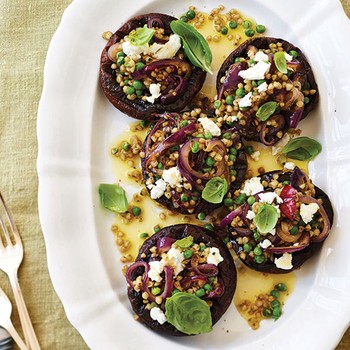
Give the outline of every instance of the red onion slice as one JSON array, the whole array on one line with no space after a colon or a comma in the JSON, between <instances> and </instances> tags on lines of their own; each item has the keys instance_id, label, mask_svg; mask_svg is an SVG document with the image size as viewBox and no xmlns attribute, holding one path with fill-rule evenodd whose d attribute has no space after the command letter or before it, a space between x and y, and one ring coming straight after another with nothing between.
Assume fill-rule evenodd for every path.
<instances>
[{"instance_id":1,"label":"red onion slice","mask_svg":"<svg viewBox=\"0 0 350 350\"><path fill-rule=\"evenodd\" d=\"M157 250L159 255L166 252L170 250L172 245L175 241L175 239L171 237L167 237L161 237L157 242Z\"/></svg>"},{"instance_id":2,"label":"red onion slice","mask_svg":"<svg viewBox=\"0 0 350 350\"><path fill-rule=\"evenodd\" d=\"M241 206L240 206L231 212L225 217L220 221L220 228L222 228L222 229L230 225L234 218L242 214L243 206L242 204Z\"/></svg>"},{"instance_id":3,"label":"red onion slice","mask_svg":"<svg viewBox=\"0 0 350 350\"><path fill-rule=\"evenodd\" d=\"M280 194L280 198L283 199L283 203L280 204L279 207L282 213L290 220L294 220L296 213L296 197L297 191L296 189L289 185L285 185L282 190Z\"/></svg>"},{"instance_id":4,"label":"red onion slice","mask_svg":"<svg viewBox=\"0 0 350 350\"><path fill-rule=\"evenodd\" d=\"M165 266L164 267L164 279L165 281L163 293L162 292L161 296L163 299L163 300L171 295L172 292L174 287L174 283L173 279L174 275L174 271L172 267L167 265Z\"/></svg>"},{"instance_id":5,"label":"red onion slice","mask_svg":"<svg viewBox=\"0 0 350 350\"><path fill-rule=\"evenodd\" d=\"M206 283L208 283L208 278L204 276L199 275L195 275L193 276L189 276L182 279L181 282L180 282L183 289L188 289L192 287L196 282L202 282L203 286Z\"/></svg>"},{"instance_id":6,"label":"red onion slice","mask_svg":"<svg viewBox=\"0 0 350 350\"><path fill-rule=\"evenodd\" d=\"M271 246L265 249L267 252L277 254L289 253L293 253L302 250L307 247L310 243L311 241L309 232L305 231L299 240L297 245L285 246L277 246L271 247Z\"/></svg>"}]
</instances>

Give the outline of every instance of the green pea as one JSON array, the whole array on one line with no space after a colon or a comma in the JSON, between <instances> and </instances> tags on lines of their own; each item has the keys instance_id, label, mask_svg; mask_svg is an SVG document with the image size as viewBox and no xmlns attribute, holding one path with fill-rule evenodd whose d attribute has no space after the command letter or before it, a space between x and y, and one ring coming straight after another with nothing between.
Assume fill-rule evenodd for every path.
<instances>
[{"instance_id":1,"label":"green pea","mask_svg":"<svg viewBox=\"0 0 350 350\"><path fill-rule=\"evenodd\" d=\"M121 145L123 150L127 152L130 150L131 146L129 142L125 141L123 141Z\"/></svg>"},{"instance_id":2,"label":"green pea","mask_svg":"<svg viewBox=\"0 0 350 350\"><path fill-rule=\"evenodd\" d=\"M174 146L169 149L171 150L169 151L174 152L179 150L179 146Z\"/></svg>"},{"instance_id":3,"label":"green pea","mask_svg":"<svg viewBox=\"0 0 350 350\"><path fill-rule=\"evenodd\" d=\"M196 135L197 138L204 138L204 134L199 133L199 134Z\"/></svg>"},{"instance_id":4,"label":"green pea","mask_svg":"<svg viewBox=\"0 0 350 350\"><path fill-rule=\"evenodd\" d=\"M189 18L188 17L184 15L185 16L181 16L180 19L181 20L184 22L188 22Z\"/></svg>"},{"instance_id":5,"label":"green pea","mask_svg":"<svg viewBox=\"0 0 350 350\"><path fill-rule=\"evenodd\" d=\"M289 231L291 235L296 235L300 232L299 231L298 225L297 227L296 225L292 227Z\"/></svg>"},{"instance_id":6,"label":"green pea","mask_svg":"<svg viewBox=\"0 0 350 350\"><path fill-rule=\"evenodd\" d=\"M254 152L253 147L251 146L247 146L245 149L246 153L250 155Z\"/></svg>"},{"instance_id":7,"label":"green pea","mask_svg":"<svg viewBox=\"0 0 350 350\"><path fill-rule=\"evenodd\" d=\"M256 25L256 31L259 33L264 33L266 31L266 27L263 25Z\"/></svg>"},{"instance_id":8,"label":"green pea","mask_svg":"<svg viewBox=\"0 0 350 350\"><path fill-rule=\"evenodd\" d=\"M143 83L139 80L135 80L133 83L133 87L138 90L141 90L143 87Z\"/></svg>"},{"instance_id":9,"label":"green pea","mask_svg":"<svg viewBox=\"0 0 350 350\"><path fill-rule=\"evenodd\" d=\"M251 28L252 26L252 22L248 20L244 20L246 21L243 21L242 26L246 29Z\"/></svg>"},{"instance_id":10,"label":"green pea","mask_svg":"<svg viewBox=\"0 0 350 350\"><path fill-rule=\"evenodd\" d=\"M311 88L311 84L308 82L306 82L303 87L303 90L309 90Z\"/></svg>"},{"instance_id":11,"label":"green pea","mask_svg":"<svg viewBox=\"0 0 350 350\"><path fill-rule=\"evenodd\" d=\"M280 292L277 290L275 289L271 291L270 294L272 296L276 299L278 299L280 296Z\"/></svg>"},{"instance_id":12,"label":"green pea","mask_svg":"<svg viewBox=\"0 0 350 350\"><path fill-rule=\"evenodd\" d=\"M263 313L264 316L267 317L271 317L272 315L272 310L269 308L264 308Z\"/></svg>"},{"instance_id":13,"label":"green pea","mask_svg":"<svg viewBox=\"0 0 350 350\"><path fill-rule=\"evenodd\" d=\"M232 134L229 132L225 133L224 133L222 137L226 139L231 139Z\"/></svg>"},{"instance_id":14,"label":"green pea","mask_svg":"<svg viewBox=\"0 0 350 350\"><path fill-rule=\"evenodd\" d=\"M206 291L212 291L213 288L211 284L207 283L203 286L203 289Z\"/></svg>"},{"instance_id":15,"label":"green pea","mask_svg":"<svg viewBox=\"0 0 350 350\"><path fill-rule=\"evenodd\" d=\"M229 26L232 30L233 29L237 28L238 25L236 21L231 21L229 22Z\"/></svg>"},{"instance_id":16,"label":"green pea","mask_svg":"<svg viewBox=\"0 0 350 350\"><path fill-rule=\"evenodd\" d=\"M159 225L158 225L153 228L154 232L155 233L159 232L161 229Z\"/></svg>"},{"instance_id":17,"label":"green pea","mask_svg":"<svg viewBox=\"0 0 350 350\"><path fill-rule=\"evenodd\" d=\"M288 180L284 180L286 181L282 181L284 182L281 184L286 185L290 184L290 181Z\"/></svg>"},{"instance_id":18,"label":"green pea","mask_svg":"<svg viewBox=\"0 0 350 350\"><path fill-rule=\"evenodd\" d=\"M123 59L126 55L123 51L119 51L116 56L118 58L123 57Z\"/></svg>"},{"instance_id":19,"label":"green pea","mask_svg":"<svg viewBox=\"0 0 350 350\"><path fill-rule=\"evenodd\" d=\"M206 293L204 289L202 288L201 288L199 289L195 292L195 295L198 297L203 297Z\"/></svg>"},{"instance_id":20,"label":"green pea","mask_svg":"<svg viewBox=\"0 0 350 350\"><path fill-rule=\"evenodd\" d=\"M265 261L265 257L262 255L256 255L255 257L254 255L254 259L256 263L260 264L264 262Z\"/></svg>"},{"instance_id":21,"label":"green pea","mask_svg":"<svg viewBox=\"0 0 350 350\"><path fill-rule=\"evenodd\" d=\"M220 34L226 35L228 32L228 28L225 26L223 26L220 31L222 33Z\"/></svg>"},{"instance_id":22,"label":"green pea","mask_svg":"<svg viewBox=\"0 0 350 350\"><path fill-rule=\"evenodd\" d=\"M252 65L256 64L256 61L253 59L249 59L249 63Z\"/></svg>"},{"instance_id":23,"label":"green pea","mask_svg":"<svg viewBox=\"0 0 350 350\"><path fill-rule=\"evenodd\" d=\"M128 87L126 90L126 94L129 95L131 95L135 93L135 89L132 87Z\"/></svg>"},{"instance_id":24,"label":"green pea","mask_svg":"<svg viewBox=\"0 0 350 350\"><path fill-rule=\"evenodd\" d=\"M237 175L237 171L235 169L231 169L230 172L231 175L236 176Z\"/></svg>"},{"instance_id":25,"label":"green pea","mask_svg":"<svg viewBox=\"0 0 350 350\"><path fill-rule=\"evenodd\" d=\"M255 255L262 255L262 249L259 245L255 247L253 251Z\"/></svg>"},{"instance_id":26,"label":"green pea","mask_svg":"<svg viewBox=\"0 0 350 350\"><path fill-rule=\"evenodd\" d=\"M181 128L187 126L188 125L188 121L187 120L183 120L180 122L180 126Z\"/></svg>"},{"instance_id":27,"label":"green pea","mask_svg":"<svg viewBox=\"0 0 350 350\"><path fill-rule=\"evenodd\" d=\"M189 198L186 194L182 194L181 197L181 202L186 202L190 199Z\"/></svg>"},{"instance_id":28,"label":"green pea","mask_svg":"<svg viewBox=\"0 0 350 350\"><path fill-rule=\"evenodd\" d=\"M203 170L204 173L211 173L209 172L213 169L210 167L204 167Z\"/></svg>"},{"instance_id":29,"label":"green pea","mask_svg":"<svg viewBox=\"0 0 350 350\"><path fill-rule=\"evenodd\" d=\"M250 29L246 29L244 32L247 37L250 37L254 36L255 32L253 29L249 28Z\"/></svg>"},{"instance_id":30,"label":"green pea","mask_svg":"<svg viewBox=\"0 0 350 350\"><path fill-rule=\"evenodd\" d=\"M163 169L163 165L160 161L160 163L158 163L157 168L161 170Z\"/></svg>"},{"instance_id":31,"label":"green pea","mask_svg":"<svg viewBox=\"0 0 350 350\"><path fill-rule=\"evenodd\" d=\"M192 144L191 148L191 152L194 153L198 153L200 149L199 148L199 143L200 142L196 141Z\"/></svg>"},{"instance_id":32,"label":"green pea","mask_svg":"<svg viewBox=\"0 0 350 350\"><path fill-rule=\"evenodd\" d=\"M119 57L117 60L117 64L120 66L124 64L125 60L124 61L124 57Z\"/></svg>"},{"instance_id":33,"label":"green pea","mask_svg":"<svg viewBox=\"0 0 350 350\"><path fill-rule=\"evenodd\" d=\"M189 259L191 258L193 254L192 250L185 250L183 253L183 255L185 259Z\"/></svg>"},{"instance_id":34,"label":"green pea","mask_svg":"<svg viewBox=\"0 0 350 350\"><path fill-rule=\"evenodd\" d=\"M212 224L206 224L205 223L204 228L211 231L214 231L214 228Z\"/></svg>"},{"instance_id":35,"label":"green pea","mask_svg":"<svg viewBox=\"0 0 350 350\"><path fill-rule=\"evenodd\" d=\"M279 283L275 286L275 290L276 289L279 291L286 291L287 289L287 285L283 283Z\"/></svg>"},{"instance_id":36,"label":"green pea","mask_svg":"<svg viewBox=\"0 0 350 350\"><path fill-rule=\"evenodd\" d=\"M243 245L243 249L244 251L249 253L252 249L252 245L250 243L246 243Z\"/></svg>"},{"instance_id":37,"label":"green pea","mask_svg":"<svg viewBox=\"0 0 350 350\"><path fill-rule=\"evenodd\" d=\"M257 83L254 79L252 82L252 86L255 87L257 87L258 84Z\"/></svg>"},{"instance_id":38,"label":"green pea","mask_svg":"<svg viewBox=\"0 0 350 350\"><path fill-rule=\"evenodd\" d=\"M141 208L136 206L132 208L132 214L135 216L139 216L141 213Z\"/></svg>"},{"instance_id":39,"label":"green pea","mask_svg":"<svg viewBox=\"0 0 350 350\"><path fill-rule=\"evenodd\" d=\"M271 303L271 307L273 308L277 308L281 306L281 304L279 300L273 300Z\"/></svg>"},{"instance_id":40,"label":"green pea","mask_svg":"<svg viewBox=\"0 0 350 350\"><path fill-rule=\"evenodd\" d=\"M245 90L242 88L238 88L236 91L236 96L240 97L241 98L245 96Z\"/></svg>"},{"instance_id":41,"label":"green pea","mask_svg":"<svg viewBox=\"0 0 350 350\"><path fill-rule=\"evenodd\" d=\"M241 61L241 57L237 57L236 59L235 57L235 63L237 63Z\"/></svg>"},{"instance_id":42,"label":"green pea","mask_svg":"<svg viewBox=\"0 0 350 350\"><path fill-rule=\"evenodd\" d=\"M223 241L226 245L230 240L229 237L225 237L223 240Z\"/></svg>"},{"instance_id":43,"label":"green pea","mask_svg":"<svg viewBox=\"0 0 350 350\"><path fill-rule=\"evenodd\" d=\"M309 97L304 97L304 104L308 104L310 101Z\"/></svg>"},{"instance_id":44,"label":"green pea","mask_svg":"<svg viewBox=\"0 0 350 350\"><path fill-rule=\"evenodd\" d=\"M202 212L198 214L197 217L199 220L204 220L206 216L205 213Z\"/></svg>"},{"instance_id":45,"label":"green pea","mask_svg":"<svg viewBox=\"0 0 350 350\"><path fill-rule=\"evenodd\" d=\"M231 154L230 156L229 154L229 160L233 162L236 161L236 156Z\"/></svg>"},{"instance_id":46,"label":"green pea","mask_svg":"<svg viewBox=\"0 0 350 350\"><path fill-rule=\"evenodd\" d=\"M149 236L148 233L142 233L139 235L140 236L138 237L143 239L148 237Z\"/></svg>"},{"instance_id":47,"label":"green pea","mask_svg":"<svg viewBox=\"0 0 350 350\"><path fill-rule=\"evenodd\" d=\"M274 319L278 319L281 315L282 314L282 310L278 307L274 308L272 310L272 316Z\"/></svg>"},{"instance_id":48,"label":"green pea","mask_svg":"<svg viewBox=\"0 0 350 350\"><path fill-rule=\"evenodd\" d=\"M247 197L248 196L244 193L241 193L235 200L236 204L240 205L244 203Z\"/></svg>"},{"instance_id":49,"label":"green pea","mask_svg":"<svg viewBox=\"0 0 350 350\"><path fill-rule=\"evenodd\" d=\"M258 82L258 85L264 84L262 83L265 83L265 80L261 79L262 80L258 80L257 84Z\"/></svg>"},{"instance_id":50,"label":"green pea","mask_svg":"<svg viewBox=\"0 0 350 350\"><path fill-rule=\"evenodd\" d=\"M154 175L154 178L156 181L160 179L162 177L158 175Z\"/></svg>"},{"instance_id":51,"label":"green pea","mask_svg":"<svg viewBox=\"0 0 350 350\"><path fill-rule=\"evenodd\" d=\"M144 68L145 66L145 64L141 62L137 62L135 65L135 70L140 70Z\"/></svg>"},{"instance_id":52,"label":"green pea","mask_svg":"<svg viewBox=\"0 0 350 350\"><path fill-rule=\"evenodd\" d=\"M213 136L212 136L211 132L207 131L207 133L206 131L204 135L205 139L212 139Z\"/></svg>"},{"instance_id":53,"label":"green pea","mask_svg":"<svg viewBox=\"0 0 350 350\"><path fill-rule=\"evenodd\" d=\"M225 198L224 201L224 205L228 207L232 206L233 204L233 199L231 198Z\"/></svg>"},{"instance_id":54,"label":"green pea","mask_svg":"<svg viewBox=\"0 0 350 350\"><path fill-rule=\"evenodd\" d=\"M217 109L221 107L221 101L219 100L215 100L214 103L214 108Z\"/></svg>"},{"instance_id":55,"label":"green pea","mask_svg":"<svg viewBox=\"0 0 350 350\"><path fill-rule=\"evenodd\" d=\"M153 287L151 288L151 292L153 295L157 295L161 293L161 291L160 287Z\"/></svg>"},{"instance_id":56,"label":"green pea","mask_svg":"<svg viewBox=\"0 0 350 350\"><path fill-rule=\"evenodd\" d=\"M289 51L289 53L292 57L297 58L299 55L297 51L294 50L290 50L292 51Z\"/></svg>"},{"instance_id":57,"label":"green pea","mask_svg":"<svg viewBox=\"0 0 350 350\"><path fill-rule=\"evenodd\" d=\"M204 245L200 245L199 249L200 251L204 251L206 248L206 246Z\"/></svg>"},{"instance_id":58,"label":"green pea","mask_svg":"<svg viewBox=\"0 0 350 350\"><path fill-rule=\"evenodd\" d=\"M150 123L146 120L141 120L140 124L143 129L145 127Z\"/></svg>"},{"instance_id":59,"label":"green pea","mask_svg":"<svg viewBox=\"0 0 350 350\"><path fill-rule=\"evenodd\" d=\"M210 167L212 167L215 163L215 159L211 157L207 157L205 161L206 164Z\"/></svg>"},{"instance_id":60,"label":"green pea","mask_svg":"<svg viewBox=\"0 0 350 350\"><path fill-rule=\"evenodd\" d=\"M139 97L143 95L143 94L142 90L136 90L135 92L137 97Z\"/></svg>"},{"instance_id":61,"label":"green pea","mask_svg":"<svg viewBox=\"0 0 350 350\"><path fill-rule=\"evenodd\" d=\"M253 205L255 202L256 201L254 196L250 196L249 198L248 196L247 202L249 205Z\"/></svg>"},{"instance_id":62,"label":"green pea","mask_svg":"<svg viewBox=\"0 0 350 350\"><path fill-rule=\"evenodd\" d=\"M238 152L236 148L232 147L230 149L230 154L235 155L237 155Z\"/></svg>"},{"instance_id":63,"label":"green pea","mask_svg":"<svg viewBox=\"0 0 350 350\"><path fill-rule=\"evenodd\" d=\"M226 104L228 105L232 105L234 100L234 97L232 95L228 95L226 98Z\"/></svg>"},{"instance_id":64,"label":"green pea","mask_svg":"<svg viewBox=\"0 0 350 350\"><path fill-rule=\"evenodd\" d=\"M256 229L253 233L253 236L254 240L258 241L261 237L261 235Z\"/></svg>"},{"instance_id":65,"label":"green pea","mask_svg":"<svg viewBox=\"0 0 350 350\"><path fill-rule=\"evenodd\" d=\"M186 13L186 15L188 19L194 19L196 15L195 11L193 10L188 10Z\"/></svg>"}]
</instances>

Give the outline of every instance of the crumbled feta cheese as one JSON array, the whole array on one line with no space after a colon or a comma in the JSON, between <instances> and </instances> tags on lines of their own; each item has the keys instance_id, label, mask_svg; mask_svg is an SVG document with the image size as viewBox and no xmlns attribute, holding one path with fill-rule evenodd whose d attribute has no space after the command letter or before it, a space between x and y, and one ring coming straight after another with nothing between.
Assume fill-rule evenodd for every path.
<instances>
[{"instance_id":1,"label":"crumbled feta cheese","mask_svg":"<svg viewBox=\"0 0 350 350\"><path fill-rule=\"evenodd\" d=\"M267 55L262 51L258 51L255 55L253 59L257 62L262 61L268 61L268 55Z\"/></svg>"},{"instance_id":2,"label":"crumbled feta cheese","mask_svg":"<svg viewBox=\"0 0 350 350\"><path fill-rule=\"evenodd\" d=\"M173 188L177 187L181 187L182 179L181 173L180 172L177 166L171 168L163 170L162 177L166 183L167 183Z\"/></svg>"},{"instance_id":3,"label":"crumbled feta cheese","mask_svg":"<svg viewBox=\"0 0 350 350\"><path fill-rule=\"evenodd\" d=\"M255 195L255 194L264 190L264 188L260 181L261 181L260 178L256 177L252 177L252 178L248 180L245 182L243 190L240 191L248 196Z\"/></svg>"},{"instance_id":4,"label":"crumbled feta cheese","mask_svg":"<svg viewBox=\"0 0 350 350\"><path fill-rule=\"evenodd\" d=\"M287 162L284 164L284 168L288 170L293 170L295 167L295 163L291 162Z\"/></svg>"},{"instance_id":5,"label":"crumbled feta cheese","mask_svg":"<svg viewBox=\"0 0 350 350\"><path fill-rule=\"evenodd\" d=\"M217 265L224 260L220 253L219 249L215 247L211 247L209 251L208 257L207 258L207 262L208 264L212 264Z\"/></svg>"},{"instance_id":6,"label":"crumbled feta cheese","mask_svg":"<svg viewBox=\"0 0 350 350\"><path fill-rule=\"evenodd\" d=\"M291 137L287 132L273 147L272 145L272 149L271 154L274 156L281 152L281 151L286 144L290 141Z\"/></svg>"},{"instance_id":7,"label":"crumbled feta cheese","mask_svg":"<svg viewBox=\"0 0 350 350\"><path fill-rule=\"evenodd\" d=\"M275 266L281 269L288 270L289 270L293 268L292 261L292 255L289 253L285 253L279 258L275 258L274 260Z\"/></svg>"},{"instance_id":8,"label":"crumbled feta cheese","mask_svg":"<svg viewBox=\"0 0 350 350\"><path fill-rule=\"evenodd\" d=\"M167 319L163 311L158 307L152 307L150 311L150 315L152 319L157 321L158 323L163 324L167 321Z\"/></svg>"},{"instance_id":9,"label":"crumbled feta cheese","mask_svg":"<svg viewBox=\"0 0 350 350\"><path fill-rule=\"evenodd\" d=\"M251 80L258 80L263 79L265 78L265 74L269 71L271 64L263 61L259 61L259 62L246 70L242 70L237 74L240 76L244 79Z\"/></svg>"},{"instance_id":10,"label":"crumbled feta cheese","mask_svg":"<svg viewBox=\"0 0 350 350\"><path fill-rule=\"evenodd\" d=\"M161 94L160 90L161 86L158 82L157 84L150 84L149 89L151 96L147 96L146 99L149 102L153 104L155 101Z\"/></svg>"},{"instance_id":11,"label":"crumbled feta cheese","mask_svg":"<svg viewBox=\"0 0 350 350\"><path fill-rule=\"evenodd\" d=\"M131 44L130 41L126 40L122 45L123 52L128 56L141 55L139 54L145 53L143 54L148 54L150 50L150 48L148 44L145 44L141 46L136 46Z\"/></svg>"},{"instance_id":12,"label":"crumbled feta cheese","mask_svg":"<svg viewBox=\"0 0 350 350\"><path fill-rule=\"evenodd\" d=\"M260 156L260 151L256 151L254 152L250 155L252 159L255 159L253 160L258 161Z\"/></svg>"},{"instance_id":13,"label":"crumbled feta cheese","mask_svg":"<svg viewBox=\"0 0 350 350\"><path fill-rule=\"evenodd\" d=\"M206 117L202 118L200 118L198 119L202 126L205 132L210 132L212 136L220 136L221 134L221 130L217 125L217 124L208 118Z\"/></svg>"},{"instance_id":14,"label":"crumbled feta cheese","mask_svg":"<svg viewBox=\"0 0 350 350\"><path fill-rule=\"evenodd\" d=\"M267 239L266 239L262 242L260 242L260 246L264 249L265 249L272 245L271 241Z\"/></svg>"},{"instance_id":15,"label":"crumbled feta cheese","mask_svg":"<svg viewBox=\"0 0 350 350\"><path fill-rule=\"evenodd\" d=\"M257 87L259 93L262 92L263 92L267 91L268 87L268 86L267 82L265 82L261 83L259 86L258 84L258 89Z\"/></svg>"},{"instance_id":16,"label":"crumbled feta cheese","mask_svg":"<svg viewBox=\"0 0 350 350\"><path fill-rule=\"evenodd\" d=\"M162 281L162 277L160 275L163 271L164 267L164 263L161 259L161 261L150 261L149 264L150 268L148 272L148 277L153 281L157 282L161 282Z\"/></svg>"},{"instance_id":17,"label":"crumbled feta cheese","mask_svg":"<svg viewBox=\"0 0 350 350\"><path fill-rule=\"evenodd\" d=\"M270 204L276 199L276 201L278 204L283 203L283 200L274 192L266 192L258 194L259 198L259 202L267 203Z\"/></svg>"},{"instance_id":18,"label":"crumbled feta cheese","mask_svg":"<svg viewBox=\"0 0 350 350\"><path fill-rule=\"evenodd\" d=\"M249 220L253 220L255 218L255 214L252 210L248 210L247 215L246 213L246 218Z\"/></svg>"},{"instance_id":19,"label":"crumbled feta cheese","mask_svg":"<svg viewBox=\"0 0 350 350\"><path fill-rule=\"evenodd\" d=\"M279 219L281 216L281 211L279 207L279 205L271 205L276 209L278 216Z\"/></svg>"},{"instance_id":20,"label":"crumbled feta cheese","mask_svg":"<svg viewBox=\"0 0 350 350\"><path fill-rule=\"evenodd\" d=\"M243 108L244 107L249 107L251 106L251 102L252 92L249 92L249 93L239 100L238 105Z\"/></svg>"},{"instance_id":21,"label":"crumbled feta cheese","mask_svg":"<svg viewBox=\"0 0 350 350\"><path fill-rule=\"evenodd\" d=\"M177 249L173 247L172 247L162 259L161 261L165 262L163 263L172 267L173 267L174 271L174 275L177 276L184 268L182 263L184 259L183 253Z\"/></svg>"},{"instance_id":22,"label":"crumbled feta cheese","mask_svg":"<svg viewBox=\"0 0 350 350\"><path fill-rule=\"evenodd\" d=\"M319 205L317 203L313 203L307 204L302 203L300 207L300 215L302 219L306 224L313 220L313 216L319 209Z\"/></svg>"},{"instance_id":23,"label":"crumbled feta cheese","mask_svg":"<svg viewBox=\"0 0 350 350\"><path fill-rule=\"evenodd\" d=\"M286 52L284 52L284 55L287 62L289 62L293 60L293 56L290 55Z\"/></svg>"},{"instance_id":24,"label":"crumbled feta cheese","mask_svg":"<svg viewBox=\"0 0 350 350\"><path fill-rule=\"evenodd\" d=\"M180 37L176 34L174 34L169 37L168 43L167 41L164 45L155 43L151 47L151 53L152 51L154 57L158 59L169 59L173 58L181 47L181 41Z\"/></svg>"},{"instance_id":25,"label":"crumbled feta cheese","mask_svg":"<svg viewBox=\"0 0 350 350\"><path fill-rule=\"evenodd\" d=\"M151 190L150 195L152 199L157 199L161 197L164 193L166 189L166 183L163 179L159 179L153 184L147 185L147 187Z\"/></svg>"}]
</instances>

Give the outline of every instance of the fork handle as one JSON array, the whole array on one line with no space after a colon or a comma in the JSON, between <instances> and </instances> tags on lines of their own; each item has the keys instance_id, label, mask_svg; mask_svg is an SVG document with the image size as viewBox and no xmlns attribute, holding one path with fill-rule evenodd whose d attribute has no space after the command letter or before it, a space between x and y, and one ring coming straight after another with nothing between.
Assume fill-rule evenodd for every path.
<instances>
[{"instance_id":1,"label":"fork handle","mask_svg":"<svg viewBox=\"0 0 350 350\"><path fill-rule=\"evenodd\" d=\"M13 274L9 274L9 278L13 291L13 292L17 306L20 319L23 330L24 336L29 349L32 350L41 350L40 346L37 339L32 323L30 319L26 305L23 296L18 280L17 275L17 271Z\"/></svg>"},{"instance_id":2,"label":"fork handle","mask_svg":"<svg viewBox=\"0 0 350 350\"><path fill-rule=\"evenodd\" d=\"M28 350L27 346L25 344L17 332L13 325L11 321L9 321L6 326L6 329L10 335L16 343L20 349L21 350Z\"/></svg>"}]
</instances>

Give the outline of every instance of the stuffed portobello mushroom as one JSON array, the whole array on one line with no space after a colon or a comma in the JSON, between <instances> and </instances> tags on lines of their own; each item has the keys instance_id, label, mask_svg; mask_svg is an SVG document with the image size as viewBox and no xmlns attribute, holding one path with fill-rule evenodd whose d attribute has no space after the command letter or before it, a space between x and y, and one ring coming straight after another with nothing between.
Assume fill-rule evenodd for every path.
<instances>
[{"instance_id":1,"label":"stuffed portobello mushroom","mask_svg":"<svg viewBox=\"0 0 350 350\"><path fill-rule=\"evenodd\" d=\"M225 312L231 303L236 287L236 269L231 255L223 241L214 233L204 228L192 225L179 224L164 228L145 241L140 250L137 259L127 270L126 277L128 284L128 296L133 309L140 321L150 328L160 333L177 336L191 335L210 332L213 326Z\"/></svg>"},{"instance_id":2,"label":"stuffed portobello mushroom","mask_svg":"<svg viewBox=\"0 0 350 350\"><path fill-rule=\"evenodd\" d=\"M319 249L329 234L333 219L333 210L328 196L320 189L314 185L308 177L296 166L294 170L274 171L246 180L242 188L234 193L236 206L221 222L221 228L227 228L235 251L243 263L256 270L268 273L287 273L299 267Z\"/></svg>"},{"instance_id":3,"label":"stuffed portobello mushroom","mask_svg":"<svg viewBox=\"0 0 350 350\"><path fill-rule=\"evenodd\" d=\"M218 73L216 86L217 90L216 114L221 115L230 122L235 121L243 137L249 140L254 140L267 145L272 145L282 138L289 128L296 128L301 119L305 118L314 107L318 99L317 85L311 68L305 56L299 48L282 39L267 37L249 39L229 55L222 65Z\"/></svg>"},{"instance_id":4,"label":"stuffed portobello mushroom","mask_svg":"<svg viewBox=\"0 0 350 350\"><path fill-rule=\"evenodd\" d=\"M232 190L240 187L245 178L247 166L246 154L238 132L235 128L221 129L221 124L216 118L212 118L198 108L181 114L173 113L166 113L161 116L146 138L143 149L142 170L145 183L151 197L169 209L184 214L197 214L204 215L224 204L224 196L230 188Z\"/></svg>"},{"instance_id":5,"label":"stuffed portobello mushroom","mask_svg":"<svg viewBox=\"0 0 350 350\"><path fill-rule=\"evenodd\" d=\"M100 66L100 80L104 93L112 104L124 113L134 118L147 120L152 113L167 111L181 111L202 87L206 74L202 69L195 66L185 57L179 35L173 33L170 27L170 23L177 18L159 13L151 13L132 18L127 22L112 35L102 52Z\"/></svg>"}]
</instances>

